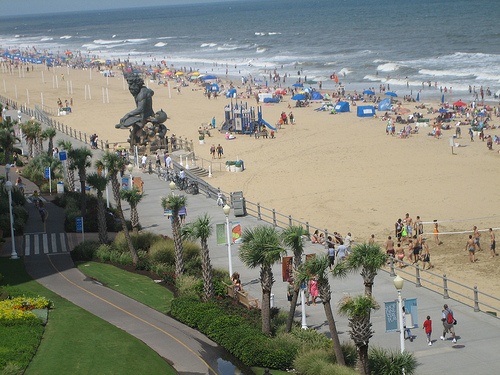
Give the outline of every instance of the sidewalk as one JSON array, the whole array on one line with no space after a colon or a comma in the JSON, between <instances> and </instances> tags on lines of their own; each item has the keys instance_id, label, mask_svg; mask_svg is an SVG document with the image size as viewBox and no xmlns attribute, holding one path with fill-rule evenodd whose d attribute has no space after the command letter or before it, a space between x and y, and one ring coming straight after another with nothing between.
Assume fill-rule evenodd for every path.
<instances>
[{"instance_id":1,"label":"sidewalk","mask_svg":"<svg viewBox=\"0 0 500 375\"><path fill-rule=\"evenodd\" d=\"M500 348L500 343L497 339L500 333L500 320L481 312L474 312L472 308L450 299L445 300L441 295L423 288L418 288L406 281L402 292L403 298L418 298L418 327L411 331L416 337L412 343L406 341L406 350L414 353L420 364L417 370L417 374L423 375L447 372L459 374L472 373L477 375L494 373L496 366L496 356ZM167 183L159 180L155 174L149 175L134 167L133 176L139 176L144 180L145 196L138 207L140 222L144 230L166 235L172 236L170 222L164 217L160 202L161 197L171 193ZM389 349L399 350L399 333L395 332L385 333L385 319L384 302L394 301L398 296L388 272L381 270L375 279L373 295L382 308L371 314L374 332L370 346L378 346ZM364 292L364 286L360 273L354 273L342 280L330 278L332 293L332 305L341 341L350 341L347 318L339 316L336 312L337 302L346 294L360 294ZM70 264L64 263L62 267L68 270L52 275L51 289L59 285L65 297L79 304L88 301L90 297L80 295L79 289L92 284L77 275L78 271L70 268ZM206 213L210 215L213 224L225 222L225 215L214 199L199 195L195 196L187 195L187 215L186 222L190 222L200 215ZM261 299L259 269L247 269L238 258L238 245L232 245L232 258L233 271L239 271L244 288L254 297ZM459 323L456 327L458 343L453 345L450 340L444 341L438 340L442 330L440 319L444 302L449 305ZM274 277L276 281L273 286L274 304L287 312L289 305L286 296L287 283L282 281L281 264L273 266ZM307 325L328 335L328 328L323 308L320 303L315 306L306 306ZM217 246L215 233L209 240L212 265L217 268L228 269L227 246ZM428 346L421 326L427 315L433 319L433 346ZM133 322L118 319L115 324L143 338L145 326L135 327ZM243 229L263 224L253 217L234 217L231 211L229 221L240 222ZM325 251L324 247L307 242L305 254L315 253L320 254ZM116 311L103 309L101 304L94 304L104 311L98 311L100 316L114 321ZM301 306L296 311L296 319L300 322ZM97 308L91 302L87 302L84 308ZM192 346L198 352L207 348L200 348L199 343ZM70 139L76 147L84 146L80 142ZM100 154L101 150L93 150L95 159ZM170 332L169 323L161 326ZM106 289L102 287L96 287L97 290ZM66 137L58 134L59 139Z\"/></svg>"}]
</instances>

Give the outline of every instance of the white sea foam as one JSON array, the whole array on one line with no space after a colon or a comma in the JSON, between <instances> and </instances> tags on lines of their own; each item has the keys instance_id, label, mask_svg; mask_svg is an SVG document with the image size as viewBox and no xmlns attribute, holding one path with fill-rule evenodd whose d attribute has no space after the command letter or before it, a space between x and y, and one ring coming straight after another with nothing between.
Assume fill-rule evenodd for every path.
<instances>
[{"instance_id":1,"label":"white sea foam","mask_svg":"<svg viewBox=\"0 0 500 375\"><path fill-rule=\"evenodd\" d=\"M154 45L156 47L163 47L167 45L168 43L163 42L159 42Z\"/></svg>"},{"instance_id":2,"label":"white sea foam","mask_svg":"<svg viewBox=\"0 0 500 375\"><path fill-rule=\"evenodd\" d=\"M39 40L43 42L47 41L51 41L54 39L51 37L43 37Z\"/></svg>"},{"instance_id":3,"label":"white sea foam","mask_svg":"<svg viewBox=\"0 0 500 375\"><path fill-rule=\"evenodd\" d=\"M202 48L211 47L209 48L217 46L217 43L204 43L199 46Z\"/></svg>"},{"instance_id":4,"label":"white sea foam","mask_svg":"<svg viewBox=\"0 0 500 375\"><path fill-rule=\"evenodd\" d=\"M256 49L256 53L265 53L263 52L267 51L267 48L260 47Z\"/></svg>"},{"instance_id":5,"label":"white sea foam","mask_svg":"<svg viewBox=\"0 0 500 375\"><path fill-rule=\"evenodd\" d=\"M65 36L61 36L60 39L70 39L73 37L70 35L63 35Z\"/></svg>"},{"instance_id":6,"label":"white sea foam","mask_svg":"<svg viewBox=\"0 0 500 375\"><path fill-rule=\"evenodd\" d=\"M383 72L390 72L399 70L401 66L399 64L390 62L391 63L385 63L378 66L377 65L377 70Z\"/></svg>"}]
</instances>

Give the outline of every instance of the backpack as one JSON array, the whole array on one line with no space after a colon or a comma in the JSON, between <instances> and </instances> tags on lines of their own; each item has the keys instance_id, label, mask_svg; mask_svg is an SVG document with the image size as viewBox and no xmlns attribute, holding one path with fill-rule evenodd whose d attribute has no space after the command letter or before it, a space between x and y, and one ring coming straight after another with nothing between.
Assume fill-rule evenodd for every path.
<instances>
[{"instance_id":1,"label":"backpack","mask_svg":"<svg viewBox=\"0 0 500 375\"><path fill-rule=\"evenodd\" d=\"M455 322L452 312L448 310L447 321L448 324L454 324L454 320Z\"/></svg>"}]
</instances>

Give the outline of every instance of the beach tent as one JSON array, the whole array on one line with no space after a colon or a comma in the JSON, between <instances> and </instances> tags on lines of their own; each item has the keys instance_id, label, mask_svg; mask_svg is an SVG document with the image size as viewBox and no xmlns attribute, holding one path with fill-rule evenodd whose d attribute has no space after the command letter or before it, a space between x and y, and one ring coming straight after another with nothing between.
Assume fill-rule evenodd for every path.
<instances>
[{"instance_id":1,"label":"beach tent","mask_svg":"<svg viewBox=\"0 0 500 375\"><path fill-rule=\"evenodd\" d=\"M378 105L378 110L381 111L386 111L391 110L392 106L391 103L391 99L389 98L385 98L387 99L383 99Z\"/></svg>"},{"instance_id":2,"label":"beach tent","mask_svg":"<svg viewBox=\"0 0 500 375\"><path fill-rule=\"evenodd\" d=\"M364 90L363 93L365 95L375 95L375 92L371 90L366 89L368 90Z\"/></svg>"},{"instance_id":3,"label":"beach tent","mask_svg":"<svg viewBox=\"0 0 500 375\"><path fill-rule=\"evenodd\" d=\"M234 88L229 90L228 90L226 94L226 98L236 98L237 94L237 90Z\"/></svg>"},{"instance_id":4,"label":"beach tent","mask_svg":"<svg viewBox=\"0 0 500 375\"><path fill-rule=\"evenodd\" d=\"M348 102L338 102L335 106L335 111L338 112L350 112L350 106Z\"/></svg>"},{"instance_id":5,"label":"beach tent","mask_svg":"<svg viewBox=\"0 0 500 375\"><path fill-rule=\"evenodd\" d=\"M459 101L453 103L453 106L458 107L465 107L468 105L462 101L459 100Z\"/></svg>"},{"instance_id":6,"label":"beach tent","mask_svg":"<svg viewBox=\"0 0 500 375\"><path fill-rule=\"evenodd\" d=\"M312 94L311 99L314 100L322 100L323 98L323 97L319 92L315 91L313 91Z\"/></svg>"},{"instance_id":7,"label":"beach tent","mask_svg":"<svg viewBox=\"0 0 500 375\"><path fill-rule=\"evenodd\" d=\"M357 109L357 116L360 117L373 117L375 114L375 108L372 106L358 106Z\"/></svg>"},{"instance_id":8,"label":"beach tent","mask_svg":"<svg viewBox=\"0 0 500 375\"><path fill-rule=\"evenodd\" d=\"M386 96L397 97L398 95L394 92L389 91L385 93Z\"/></svg>"},{"instance_id":9,"label":"beach tent","mask_svg":"<svg viewBox=\"0 0 500 375\"><path fill-rule=\"evenodd\" d=\"M302 94L297 94L295 95L290 99L295 100L304 100L306 99L306 95Z\"/></svg>"}]
</instances>

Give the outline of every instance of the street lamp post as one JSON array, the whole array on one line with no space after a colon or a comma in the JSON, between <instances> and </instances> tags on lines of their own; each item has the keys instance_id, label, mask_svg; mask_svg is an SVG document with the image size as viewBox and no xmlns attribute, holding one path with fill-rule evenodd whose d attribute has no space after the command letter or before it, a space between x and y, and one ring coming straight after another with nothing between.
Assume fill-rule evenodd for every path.
<instances>
[{"instance_id":1,"label":"street lamp post","mask_svg":"<svg viewBox=\"0 0 500 375\"><path fill-rule=\"evenodd\" d=\"M233 273L232 267L231 248L231 231L229 223L229 220L230 206L226 204L223 208L223 211L225 215L226 219L226 239L227 243L228 259L229 275L231 276Z\"/></svg>"},{"instance_id":2,"label":"street lamp post","mask_svg":"<svg viewBox=\"0 0 500 375\"><path fill-rule=\"evenodd\" d=\"M10 179L10 174L11 164L9 163L8 162L5 166L6 177L6 181L9 181Z\"/></svg>"},{"instance_id":3,"label":"street lamp post","mask_svg":"<svg viewBox=\"0 0 500 375\"><path fill-rule=\"evenodd\" d=\"M305 307L306 305L305 290L306 289L301 286L300 290L301 300L301 321L302 325L301 327L302 329L306 329L308 328L306 320L306 309Z\"/></svg>"},{"instance_id":4,"label":"street lamp post","mask_svg":"<svg viewBox=\"0 0 500 375\"><path fill-rule=\"evenodd\" d=\"M404 353L405 348L404 335L403 319L402 310L402 300L401 291L403 288L404 283L404 279L398 275L394 278L393 283L398 292L398 318L400 333L400 343L401 353Z\"/></svg>"},{"instance_id":5,"label":"street lamp post","mask_svg":"<svg viewBox=\"0 0 500 375\"><path fill-rule=\"evenodd\" d=\"M174 181L172 181L169 183L169 187L171 191L172 195L174 195L174 190L176 189L176 185Z\"/></svg>"},{"instance_id":6,"label":"street lamp post","mask_svg":"<svg viewBox=\"0 0 500 375\"><path fill-rule=\"evenodd\" d=\"M8 191L9 203L10 224L11 234L11 240L12 246L11 259L19 259L16 250L15 242L14 229L14 223L12 209L12 182L8 180L5 184L6 190Z\"/></svg>"},{"instance_id":7,"label":"street lamp post","mask_svg":"<svg viewBox=\"0 0 500 375\"><path fill-rule=\"evenodd\" d=\"M132 171L134 170L134 166L132 164L128 164L127 167L129 177L129 181L128 185L130 190L132 190L133 185L132 185L134 181L134 177L132 175Z\"/></svg>"}]
</instances>

